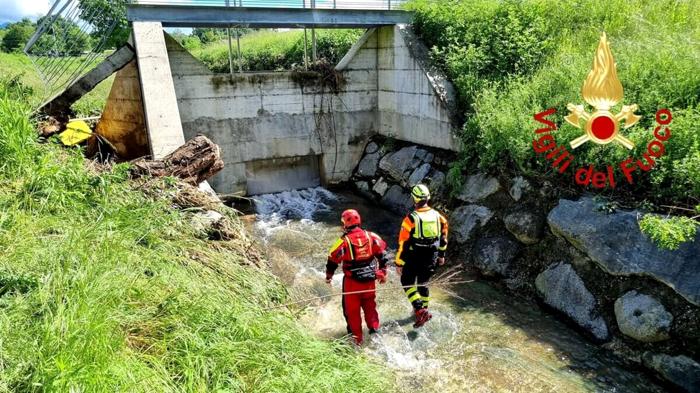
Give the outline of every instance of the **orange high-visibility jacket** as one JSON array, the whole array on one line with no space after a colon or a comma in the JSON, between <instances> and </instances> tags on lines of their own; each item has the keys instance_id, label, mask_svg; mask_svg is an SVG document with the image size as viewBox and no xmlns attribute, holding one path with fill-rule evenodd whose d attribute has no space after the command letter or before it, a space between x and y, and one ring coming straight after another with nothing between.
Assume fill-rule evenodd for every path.
<instances>
[{"instance_id":1,"label":"orange high-visibility jacket","mask_svg":"<svg viewBox=\"0 0 700 393\"><path fill-rule=\"evenodd\" d=\"M425 213L433 211L437 214L439 222L439 228L440 232L437 250L439 257L444 257L447 248L448 236L448 220L440 213L428 206L424 206L415 210L415 211L405 217L402 223L398 241L399 245L396 255L396 266L404 266L406 262L402 259L405 250L411 246L411 242L420 237L420 233L416 234L416 221L417 213Z\"/></svg>"}]
</instances>

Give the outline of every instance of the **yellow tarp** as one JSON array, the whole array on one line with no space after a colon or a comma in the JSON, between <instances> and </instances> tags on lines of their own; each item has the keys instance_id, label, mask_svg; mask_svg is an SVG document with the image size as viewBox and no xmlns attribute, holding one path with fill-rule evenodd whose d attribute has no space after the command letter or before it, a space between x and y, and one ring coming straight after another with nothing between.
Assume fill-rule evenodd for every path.
<instances>
[{"instance_id":1,"label":"yellow tarp","mask_svg":"<svg viewBox=\"0 0 700 393\"><path fill-rule=\"evenodd\" d=\"M85 121L75 121L68 123L66 131L62 132L59 137L62 143L67 146L74 146L79 144L89 139L92 135L92 131L89 126Z\"/></svg>"}]
</instances>

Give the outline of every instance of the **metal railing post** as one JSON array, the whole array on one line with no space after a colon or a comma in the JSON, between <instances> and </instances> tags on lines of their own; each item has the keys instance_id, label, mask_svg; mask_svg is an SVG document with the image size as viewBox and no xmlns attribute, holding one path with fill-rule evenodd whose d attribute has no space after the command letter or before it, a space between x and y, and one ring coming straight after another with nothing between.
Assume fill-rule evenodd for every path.
<instances>
[{"instance_id":1,"label":"metal railing post","mask_svg":"<svg viewBox=\"0 0 700 393\"><path fill-rule=\"evenodd\" d=\"M388 10L391 10L391 0L388 0Z\"/></svg>"},{"instance_id":2,"label":"metal railing post","mask_svg":"<svg viewBox=\"0 0 700 393\"><path fill-rule=\"evenodd\" d=\"M233 64L232 41L231 32L231 27L229 26L227 28L228 44L228 48L229 66L230 74L233 78L234 73ZM226 0L226 8L230 7L230 0Z\"/></svg>"},{"instance_id":3,"label":"metal railing post","mask_svg":"<svg viewBox=\"0 0 700 393\"><path fill-rule=\"evenodd\" d=\"M315 64L318 60L317 55L317 44L315 27L316 26L312 27L312 59ZM311 0L311 8L314 9L316 4L315 0Z\"/></svg>"}]
</instances>

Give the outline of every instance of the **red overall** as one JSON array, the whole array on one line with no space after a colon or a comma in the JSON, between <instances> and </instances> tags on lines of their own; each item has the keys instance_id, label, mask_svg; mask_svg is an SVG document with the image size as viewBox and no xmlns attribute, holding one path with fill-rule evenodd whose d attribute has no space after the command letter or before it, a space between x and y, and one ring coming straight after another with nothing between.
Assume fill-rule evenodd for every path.
<instances>
[{"instance_id":1,"label":"red overall","mask_svg":"<svg viewBox=\"0 0 700 393\"><path fill-rule=\"evenodd\" d=\"M330 251L326 268L326 276L331 278L338 265L342 262L344 271L343 286L343 292L370 291L359 294L344 295L342 303L344 315L347 323L348 333L352 334L357 344L361 344L363 340L361 309L364 313L365 321L370 331L376 331L379 327L379 316L376 308L375 295L375 280L359 281L353 277L353 270L366 265L376 259L380 262L378 268L385 275L387 258L385 254L386 244L379 236L371 232L355 227L343 235L334 245Z\"/></svg>"}]
</instances>

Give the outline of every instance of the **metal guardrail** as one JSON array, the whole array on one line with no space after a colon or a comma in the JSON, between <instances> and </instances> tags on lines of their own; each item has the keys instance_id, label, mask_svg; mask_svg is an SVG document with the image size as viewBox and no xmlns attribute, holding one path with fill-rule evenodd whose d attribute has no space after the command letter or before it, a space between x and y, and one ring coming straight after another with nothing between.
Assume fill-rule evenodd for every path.
<instances>
[{"instance_id":1,"label":"metal guardrail","mask_svg":"<svg viewBox=\"0 0 700 393\"><path fill-rule=\"evenodd\" d=\"M99 6L78 0L55 0L49 12L42 20L37 30L27 43L24 49L25 54L29 57L37 70L45 85L45 98L63 90L84 75L87 70L109 55L104 49L118 21L115 17L113 21L100 14L102 10ZM91 21L98 21L102 24L99 34Z\"/></svg>"},{"instance_id":2,"label":"metal guardrail","mask_svg":"<svg viewBox=\"0 0 700 393\"><path fill-rule=\"evenodd\" d=\"M217 7L237 7L260 8L276 8L299 9L309 8L318 9L337 9L360 10L395 10L400 8L407 0L228 0L131 0L130 4L144 5L193 6L202 7L206 6Z\"/></svg>"}]
</instances>

